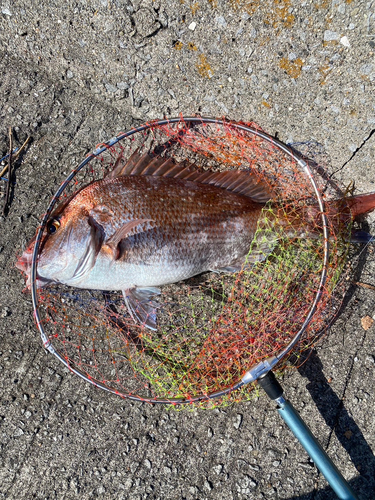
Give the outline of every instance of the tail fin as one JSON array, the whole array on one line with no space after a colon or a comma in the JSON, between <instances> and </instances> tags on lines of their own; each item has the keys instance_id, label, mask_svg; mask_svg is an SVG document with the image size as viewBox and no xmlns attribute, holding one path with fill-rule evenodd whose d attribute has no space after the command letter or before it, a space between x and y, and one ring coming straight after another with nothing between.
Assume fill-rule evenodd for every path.
<instances>
[{"instance_id":1,"label":"tail fin","mask_svg":"<svg viewBox=\"0 0 375 500\"><path fill-rule=\"evenodd\" d=\"M375 192L370 192L372 193L358 195L351 197L346 198L345 200L351 211L353 218L367 213L371 211L375 210Z\"/></svg>"}]
</instances>

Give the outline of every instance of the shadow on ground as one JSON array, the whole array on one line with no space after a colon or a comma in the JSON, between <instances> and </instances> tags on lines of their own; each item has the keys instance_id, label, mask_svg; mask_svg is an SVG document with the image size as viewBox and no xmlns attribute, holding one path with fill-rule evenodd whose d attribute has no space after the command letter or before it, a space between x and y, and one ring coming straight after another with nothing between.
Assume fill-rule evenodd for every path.
<instances>
[{"instance_id":1,"label":"shadow on ground","mask_svg":"<svg viewBox=\"0 0 375 500\"><path fill-rule=\"evenodd\" d=\"M301 366L298 370L301 375L309 380L309 382L306 387L327 425L331 430L329 442L333 433L335 434L342 447L346 450L353 464L360 475L354 479L349 483L355 492L366 491L375 491L375 457L363 434L358 426L345 407L343 399L340 399L333 390L323 372L323 366L316 352L312 351L309 362ZM299 497L292 497L297 500L320 499L328 500L332 498L336 498L331 489L328 488L323 491L313 493Z\"/></svg>"}]
</instances>

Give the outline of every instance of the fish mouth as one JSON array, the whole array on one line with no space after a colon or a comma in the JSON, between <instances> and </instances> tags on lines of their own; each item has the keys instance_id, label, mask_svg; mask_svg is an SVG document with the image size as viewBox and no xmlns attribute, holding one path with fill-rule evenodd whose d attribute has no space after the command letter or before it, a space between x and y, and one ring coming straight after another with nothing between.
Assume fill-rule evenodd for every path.
<instances>
[{"instance_id":1,"label":"fish mouth","mask_svg":"<svg viewBox=\"0 0 375 500\"><path fill-rule=\"evenodd\" d=\"M34 246L32 245L23 252L21 256L17 261L15 265L15 267L21 271L26 277L26 288L30 290L31 282L31 276L32 258L33 250Z\"/></svg>"},{"instance_id":2,"label":"fish mouth","mask_svg":"<svg viewBox=\"0 0 375 500\"><path fill-rule=\"evenodd\" d=\"M16 261L15 267L21 271L25 275L26 281L26 290L30 290L32 282L31 283L31 278L32 260L34 248L34 239L29 246L22 254L20 258ZM36 280L36 288L38 289L43 287L49 284L52 280L42 278L42 277L38 276Z\"/></svg>"}]
</instances>

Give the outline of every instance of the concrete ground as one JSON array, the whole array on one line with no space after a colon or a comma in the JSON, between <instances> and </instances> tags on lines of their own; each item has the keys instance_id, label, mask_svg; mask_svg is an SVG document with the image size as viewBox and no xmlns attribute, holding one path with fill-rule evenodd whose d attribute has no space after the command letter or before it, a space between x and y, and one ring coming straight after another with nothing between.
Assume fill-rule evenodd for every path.
<instances>
[{"instance_id":1,"label":"concrete ground","mask_svg":"<svg viewBox=\"0 0 375 500\"><path fill-rule=\"evenodd\" d=\"M2 378L0 408L0 497L8 499L260 499L264 498L316 500L336 498L266 397L222 409L175 412L166 408L128 402L101 392L68 372L53 356L45 353L33 321L30 295L21 294L25 282L14 266L16 256L34 232L50 198L63 178L97 143L142 122L159 117L198 113L260 123L262 128L286 142L320 142L331 173L345 185L354 180L357 193L375 190L374 148L375 144L375 2L356 0L231 0L167 1L153 0L101 0L60 2L0 0L0 157L7 153L8 127L14 127L17 145L31 134L33 142L16 173L16 183L8 217L0 217L0 361ZM361 321L365 316L375 317L375 289L353 286L342 314L302 369L287 373L282 380L286 393L362 500L375 498L375 370L374 325L365 330ZM374 286L374 252L370 247L361 256L356 280ZM375 232L374 217L368 219L370 231ZM5 181L1 181L1 193L5 192Z\"/></svg>"}]
</instances>

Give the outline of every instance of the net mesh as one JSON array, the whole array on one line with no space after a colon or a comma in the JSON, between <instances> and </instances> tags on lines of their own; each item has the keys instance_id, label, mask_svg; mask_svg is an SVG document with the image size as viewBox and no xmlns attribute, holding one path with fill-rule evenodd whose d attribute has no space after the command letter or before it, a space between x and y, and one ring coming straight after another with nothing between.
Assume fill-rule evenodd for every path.
<instances>
[{"instance_id":1,"label":"net mesh","mask_svg":"<svg viewBox=\"0 0 375 500\"><path fill-rule=\"evenodd\" d=\"M188 402L235 385L251 367L286 348L302 327L319 289L323 265L322 222L313 185L294 156L286 153L273 142L254 135L251 131L238 129L229 122L208 124L198 120L192 124L181 118L178 123L153 124L107 148L78 173L60 197L60 201L90 181L101 178L113 169L117 161L129 158L134 151L152 152L181 161L187 159L199 168L217 171L232 169L248 170L272 188L277 198L264 206L248 256L257 255L257 261L246 266L238 273L205 273L177 283L163 286L157 300L157 330L153 331L138 324L130 317L121 292L90 291L57 285L38 290L39 316L48 340L72 369L78 369L88 379L124 397L135 397L146 400L168 400L178 398ZM307 327L294 351L300 352L313 344L331 320L337 309L337 292L349 247L350 215L339 189L312 164L315 182L327 206L327 212L330 248L327 279L312 322ZM250 399L252 386L248 385L219 398L198 403L209 407ZM256 124L246 124L257 129Z\"/></svg>"}]
</instances>

